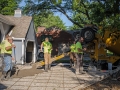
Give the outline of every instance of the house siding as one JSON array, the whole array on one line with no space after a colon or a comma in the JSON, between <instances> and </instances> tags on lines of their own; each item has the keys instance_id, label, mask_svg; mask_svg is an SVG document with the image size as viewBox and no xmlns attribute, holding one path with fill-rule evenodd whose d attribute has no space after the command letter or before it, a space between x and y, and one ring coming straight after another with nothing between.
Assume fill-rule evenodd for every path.
<instances>
[{"instance_id":1,"label":"house siding","mask_svg":"<svg viewBox=\"0 0 120 90\"><path fill-rule=\"evenodd\" d=\"M32 20L29 27L28 34L27 32L25 43L27 47L27 45L28 41L32 41L34 44L34 50L33 55L36 55L34 56L33 57L34 60L33 61L34 63L37 59L37 42L36 35L34 29L35 31L34 27L34 23L33 20Z\"/></svg>"},{"instance_id":2,"label":"house siding","mask_svg":"<svg viewBox=\"0 0 120 90\"><path fill-rule=\"evenodd\" d=\"M22 40L15 40L13 41L16 46L15 51L15 53L13 48L13 52L12 55L16 60L16 64L21 64L22 63L22 59L24 59L24 56L22 56Z\"/></svg>"},{"instance_id":3,"label":"house siding","mask_svg":"<svg viewBox=\"0 0 120 90\"><path fill-rule=\"evenodd\" d=\"M35 34L33 21L31 21L29 29L27 35L26 39L29 40L35 41Z\"/></svg>"}]
</instances>

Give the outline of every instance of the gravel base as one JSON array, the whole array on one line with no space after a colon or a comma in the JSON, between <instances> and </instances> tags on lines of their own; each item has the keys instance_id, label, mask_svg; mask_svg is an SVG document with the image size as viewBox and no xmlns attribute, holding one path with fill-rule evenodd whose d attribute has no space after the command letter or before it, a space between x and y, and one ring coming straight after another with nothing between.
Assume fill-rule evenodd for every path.
<instances>
[{"instance_id":1,"label":"gravel base","mask_svg":"<svg viewBox=\"0 0 120 90\"><path fill-rule=\"evenodd\" d=\"M99 82L96 83L84 89L82 89L82 90L120 90L120 81L117 81L117 80L112 80L112 78L111 77L107 78ZM80 90L81 90L81 89Z\"/></svg>"}]
</instances>

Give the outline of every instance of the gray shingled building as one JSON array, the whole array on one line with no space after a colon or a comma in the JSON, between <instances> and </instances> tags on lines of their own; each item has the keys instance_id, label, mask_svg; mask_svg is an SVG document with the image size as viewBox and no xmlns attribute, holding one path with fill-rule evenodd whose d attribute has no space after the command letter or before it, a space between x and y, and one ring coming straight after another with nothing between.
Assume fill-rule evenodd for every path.
<instances>
[{"instance_id":1,"label":"gray shingled building","mask_svg":"<svg viewBox=\"0 0 120 90\"><path fill-rule=\"evenodd\" d=\"M9 32L14 25L13 23L9 21L6 17L0 14L0 42L4 39L5 35Z\"/></svg>"},{"instance_id":2,"label":"gray shingled building","mask_svg":"<svg viewBox=\"0 0 120 90\"><path fill-rule=\"evenodd\" d=\"M0 37L1 35L0 40L2 41L5 35L8 34L13 37L14 43L16 46L15 51L13 48L14 53L13 54L16 59L17 63L16 61L17 64L22 64L29 63L34 62L32 63L36 62L37 58L37 44L35 31L34 27L34 23L32 17L28 16L22 16L21 14L21 10L15 10L15 15L13 16L6 16L0 15Z\"/></svg>"}]
</instances>

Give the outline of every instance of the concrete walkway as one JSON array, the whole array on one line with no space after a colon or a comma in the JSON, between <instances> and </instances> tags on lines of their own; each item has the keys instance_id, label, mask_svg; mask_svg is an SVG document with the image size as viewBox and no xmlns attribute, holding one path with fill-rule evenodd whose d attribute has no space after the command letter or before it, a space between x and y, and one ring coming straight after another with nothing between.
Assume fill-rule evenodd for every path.
<instances>
[{"instance_id":1,"label":"concrete walkway","mask_svg":"<svg viewBox=\"0 0 120 90\"><path fill-rule=\"evenodd\" d=\"M67 67L69 66L55 65L57 66L53 66L51 71L47 72L40 73L33 76L29 76L20 78L14 78L7 81L4 81L0 83L0 90L76 90L81 89L94 83L101 80L107 76L107 73L103 73L99 72L89 71L89 72L85 74L77 75L75 74L73 69L69 68Z\"/></svg>"}]
</instances>

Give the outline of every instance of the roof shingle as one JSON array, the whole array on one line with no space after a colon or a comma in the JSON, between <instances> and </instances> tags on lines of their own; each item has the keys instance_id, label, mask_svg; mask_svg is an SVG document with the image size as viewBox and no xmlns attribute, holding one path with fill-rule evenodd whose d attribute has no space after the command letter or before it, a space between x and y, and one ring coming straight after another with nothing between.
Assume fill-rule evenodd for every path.
<instances>
[{"instance_id":1,"label":"roof shingle","mask_svg":"<svg viewBox=\"0 0 120 90\"><path fill-rule=\"evenodd\" d=\"M15 24L14 29L13 27L11 36L17 38L25 38L26 35L30 25L32 18L33 17L27 16L18 17L10 16L5 16L7 19Z\"/></svg>"},{"instance_id":2,"label":"roof shingle","mask_svg":"<svg viewBox=\"0 0 120 90\"><path fill-rule=\"evenodd\" d=\"M14 25L14 23L13 23L7 19L4 15L0 14L0 21L6 24L10 25Z\"/></svg>"}]
</instances>

